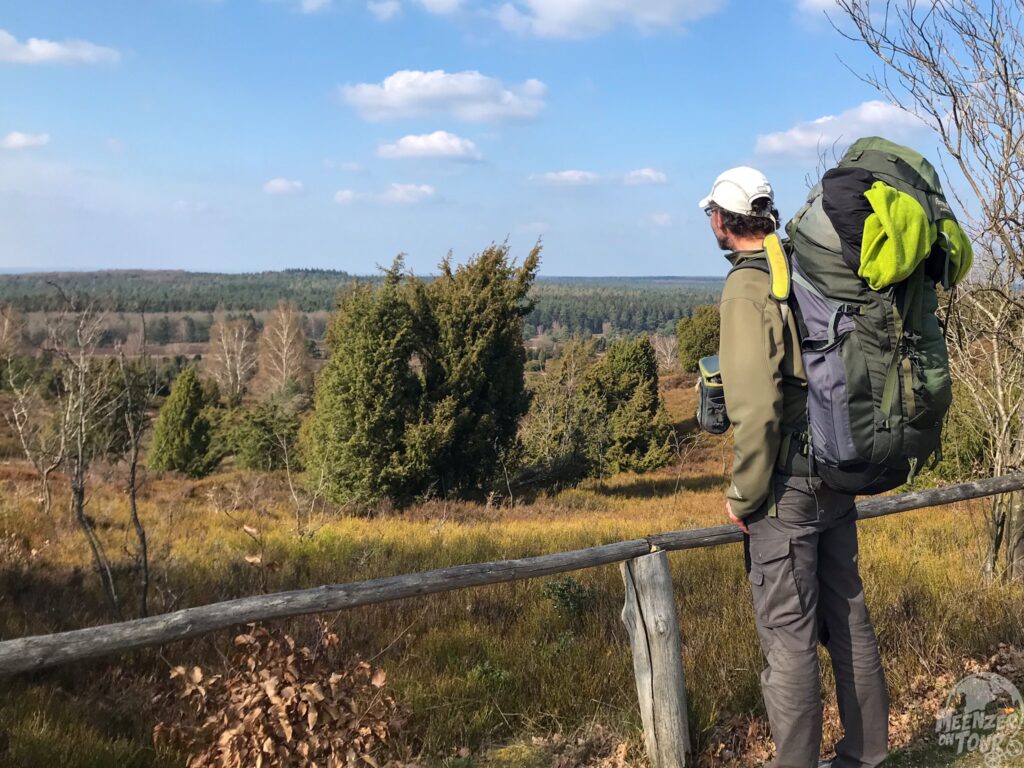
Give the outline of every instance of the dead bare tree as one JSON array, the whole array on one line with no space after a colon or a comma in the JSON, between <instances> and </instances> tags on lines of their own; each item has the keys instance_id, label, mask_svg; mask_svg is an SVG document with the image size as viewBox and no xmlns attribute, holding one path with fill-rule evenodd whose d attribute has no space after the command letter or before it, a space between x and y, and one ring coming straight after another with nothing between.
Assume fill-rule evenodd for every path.
<instances>
[{"instance_id":1,"label":"dead bare tree","mask_svg":"<svg viewBox=\"0 0 1024 768\"><path fill-rule=\"evenodd\" d=\"M107 320L106 315L90 306L82 308L55 285L64 302L63 310L46 316L44 341L37 347L28 342L15 313L9 307L0 311L0 356L11 397L4 415L19 439L23 451L40 476L44 510L51 509L50 474L63 466L67 471L70 488L70 513L88 543L97 574L114 617L122 617L122 601L115 582L113 565L91 515L87 514L89 472L96 459L126 460L128 467L127 493L137 546L134 556L140 576L140 600L142 616L148 612L149 566L145 531L138 513L137 495L142 436L149 423L148 408L155 385L153 369L145 355L130 361L122 345L116 361L96 354Z\"/></svg>"},{"instance_id":2,"label":"dead bare tree","mask_svg":"<svg viewBox=\"0 0 1024 768\"><path fill-rule=\"evenodd\" d=\"M112 614L118 619L122 618L121 604L111 562L103 542L97 532L94 520L86 513L89 470L96 457L107 452L120 401L120 393L116 391L115 367L95 354L105 317L91 307L79 309L73 301L65 297L67 307L48 327L47 351L56 358L59 369L59 387L67 416L64 426L71 497L71 513L87 542Z\"/></svg>"},{"instance_id":3,"label":"dead bare tree","mask_svg":"<svg viewBox=\"0 0 1024 768\"><path fill-rule=\"evenodd\" d=\"M258 372L255 386L264 396L272 396L292 388L302 391L308 389L311 377L309 364L308 343L301 314L289 302L281 301L269 315L259 339L258 348Z\"/></svg>"},{"instance_id":4,"label":"dead bare tree","mask_svg":"<svg viewBox=\"0 0 1024 768\"><path fill-rule=\"evenodd\" d=\"M216 381L226 402L234 406L240 402L247 383L255 372L257 363L255 327L251 318L247 317L230 318L222 316L211 326L209 348L209 371Z\"/></svg>"},{"instance_id":5,"label":"dead bare tree","mask_svg":"<svg viewBox=\"0 0 1024 768\"><path fill-rule=\"evenodd\" d=\"M816 156L817 160L814 172L805 174L804 183L808 190L813 190L821 181L824 174L838 163L842 154L840 150L845 137L839 136L826 146L820 138L816 147Z\"/></svg>"},{"instance_id":6,"label":"dead bare tree","mask_svg":"<svg viewBox=\"0 0 1024 768\"><path fill-rule=\"evenodd\" d=\"M121 378L121 397L123 402L120 410L124 428L122 449L127 467L126 491L128 496L130 519L136 542L136 549L133 554L139 579L140 614L144 617L148 615L148 599L150 583L150 573L147 535L138 510L139 475L142 439L151 422L148 406L152 400L156 383L152 365L145 353L145 344L143 336L141 357L133 361L128 360L124 350L119 350L118 365Z\"/></svg>"},{"instance_id":7,"label":"dead bare tree","mask_svg":"<svg viewBox=\"0 0 1024 768\"><path fill-rule=\"evenodd\" d=\"M295 463L291 447L291 440L285 435L279 433L275 435L275 440L281 452L285 475L293 505L295 521L295 533L297 537L304 538L314 532L310 528L311 523L315 516L318 507L322 510L325 504L324 491L326 484L326 470L321 467L317 482L314 487L304 488L295 482Z\"/></svg>"},{"instance_id":8,"label":"dead bare tree","mask_svg":"<svg viewBox=\"0 0 1024 768\"><path fill-rule=\"evenodd\" d=\"M1024 0L887 0L837 0L836 28L849 39L866 46L882 65L881 71L861 76L894 104L918 116L934 130L951 163L946 173L951 192L966 215L964 222L975 246L976 264L973 276L946 305L947 321L956 342L951 352L951 370L976 408L986 443L986 470L995 476L1024 469L1024 315L1020 289L1024 271L1024 134ZM988 554L985 569L990 578L1002 574L1024 577L1024 520L1019 501L997 496L990 509ZM1006 552L1005 568L999 567L1002 550Z\"/></svg>"},{"instance_id":9,"label":"dead bare tree","mask_svg":"<svg viewBox=\"0 0 1024 768\"><path fill-rule=\"evenodd\" d=\"M11 395L11 400L3 415L9 427L17 437L23 454L36 471L40 482L40 501L45 515L49 516L52 509L51 475L64 463L67 447L67 423L71 416L65 400L57 393L55 398L44 397L43 384L26 365L33 357L24 338L22 323L12 307L4 307L0 312L0 355L3 362L5 380Z\"/></svg>"}]
</instances>

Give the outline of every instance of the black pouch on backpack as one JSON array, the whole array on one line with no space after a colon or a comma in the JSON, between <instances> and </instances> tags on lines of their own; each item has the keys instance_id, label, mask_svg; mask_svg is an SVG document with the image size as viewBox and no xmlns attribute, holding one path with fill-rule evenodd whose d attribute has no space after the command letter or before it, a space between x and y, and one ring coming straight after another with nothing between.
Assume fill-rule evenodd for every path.
<instances>
[{"instance_id":1,"label":"black pouch on backpack","mask_svg":"<svg viewBox=\"0 0 1024 768\"><path fill-rule=\"evenodd\" d=\"M712 434L723 434L728 430L730 423L727 412L724 389L722 382L718 355L703 358L699 361L698 404L696 419L701 429Z\"/></svg>"}]
</instances>

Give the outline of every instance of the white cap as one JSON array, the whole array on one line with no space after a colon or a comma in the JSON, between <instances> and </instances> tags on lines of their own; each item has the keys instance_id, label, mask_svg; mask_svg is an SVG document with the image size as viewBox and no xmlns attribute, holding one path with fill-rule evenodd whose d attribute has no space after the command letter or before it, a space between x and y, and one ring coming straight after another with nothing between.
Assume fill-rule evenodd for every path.
<instances>
[{"instance_id":1,"label":"white cap","mask_svg":"<svg viewBox=\"0 0 1024 768\"><path fill-rule=\"evenodd\" d=\"M705 209L712 203L726 210L743 215L752 215L754 211L752 205L754 201L765 197L774 202L773 189L764 174L752 167L740 166L725 171L716 178L710 194L700 201L699 206Z\"/></svg>"}]
</instances>

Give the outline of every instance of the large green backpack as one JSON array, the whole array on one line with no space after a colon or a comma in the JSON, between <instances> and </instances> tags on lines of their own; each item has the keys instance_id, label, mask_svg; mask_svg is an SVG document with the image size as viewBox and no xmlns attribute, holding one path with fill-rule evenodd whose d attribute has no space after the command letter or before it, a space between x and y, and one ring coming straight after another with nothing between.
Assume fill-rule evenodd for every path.
<instances>
[{"instance_id":1,"label":"large green backpack","mask_svg":"<svg viewBox=\"0 0 1024 768\"><path fill-rule=\"evenodd\" d=\"M946 341L935 313L938 305L936 285L952 286L965 275L973 259L970 246L944 197L935 167L913 150L874 136L856 141L809 195L808 201L787 226L792 284L790 303L800 327L803 360L808 379L808 438L816 472L831 488L857 494L878 493L908 482L930 457L939 458L942 423L952 398Z\"/></svg>"}]
</instances>

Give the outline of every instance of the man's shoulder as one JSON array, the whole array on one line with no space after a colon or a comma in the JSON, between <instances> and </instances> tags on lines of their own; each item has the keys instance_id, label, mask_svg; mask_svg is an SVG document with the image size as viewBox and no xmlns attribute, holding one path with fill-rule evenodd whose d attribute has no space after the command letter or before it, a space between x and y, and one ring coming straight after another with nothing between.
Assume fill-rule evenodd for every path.
<instances>
[{"instance_id":1,"label":"man's shoulder","mask_svg":"<svg viewBox=\"0 0 1024 768\"><path fill-rule=\"evenodd\" d=\"M722 295L722 302L740 298L762 303L768 298L770 287L770 277L768 271L766 256L753 255L744 259L733 267L726 279Z\"/></svg>"}]
</instances>

